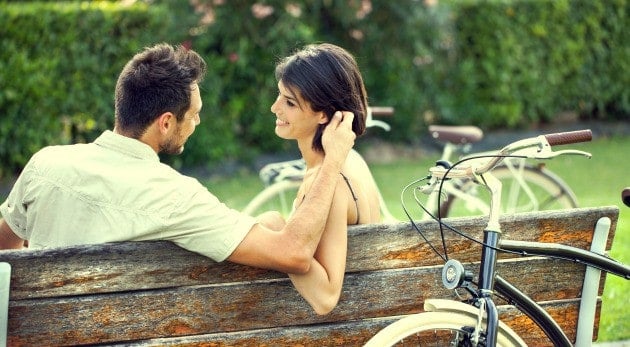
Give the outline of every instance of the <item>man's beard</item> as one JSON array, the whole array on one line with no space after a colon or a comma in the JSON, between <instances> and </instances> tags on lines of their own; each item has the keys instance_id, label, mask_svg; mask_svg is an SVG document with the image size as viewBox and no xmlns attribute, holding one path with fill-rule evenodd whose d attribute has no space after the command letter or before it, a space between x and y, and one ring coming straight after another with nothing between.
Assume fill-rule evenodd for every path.
<instances>
[{"instance_id":1,"label":"man's beard","mask_svg":"<svg viewBox=\"0 0 630 347\"><path fill-rule=\"evenodd\" d=\"M184 149L184 145L181 141L181 133L179 129L174 135L159 146L160 152L161 153L172 155L178 155L182 153Z\"/></svg>"}]
</instances>

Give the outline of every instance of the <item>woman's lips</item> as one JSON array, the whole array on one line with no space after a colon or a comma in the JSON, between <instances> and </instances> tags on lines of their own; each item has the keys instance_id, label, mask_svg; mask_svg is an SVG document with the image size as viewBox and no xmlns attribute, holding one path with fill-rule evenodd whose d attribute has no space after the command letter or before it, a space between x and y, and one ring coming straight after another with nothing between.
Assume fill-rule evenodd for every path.
<instances>
[{"instance_id":1,"label":"woman's lips","mask_svg":"<svg viewBox=\"0 0 630 347\"><path fill-rule=\"evenodd\" d=\"M276 119L276 126L281 126L288 125L289 123L280 119Z\"/></svg>"}]
</instances>

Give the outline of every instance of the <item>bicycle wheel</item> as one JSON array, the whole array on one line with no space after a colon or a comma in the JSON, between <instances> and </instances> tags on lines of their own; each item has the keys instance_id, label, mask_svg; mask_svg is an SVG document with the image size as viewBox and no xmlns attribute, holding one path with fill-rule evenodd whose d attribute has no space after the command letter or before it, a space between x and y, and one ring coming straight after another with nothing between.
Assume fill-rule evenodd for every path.
<instances>
[{"instance_id":1,"label":"bicycle wheel","mask_svg":"<svg viewBox=\"0 0 630 347\"><path fill-rule=\"evenodd\" d=\"M568 185L559 177L543 167L533 166L520 161L512 161L497 167L491 172L502 181L502 192L501 209L502 213L511 213L574 208L578 206L576 196ZM450 195L440 206L442 216L454 217L488 213L488 204L479 201L488 201L487 197L479 200L478 195L485 194L489 197L488 193L472 182L459 180L454 183L464 193L459 196Z\"/></svg>"},{"instance_id":2,"label":"bicycle wheel","mask_svg":"<svg viewBox=\"0 0 630 347\"><path fill-rule=\"evenodd\" d=\"M424 312L406 317L391 324L380 331L367 342L364 347L405 346L471 346L471 332L478 322L476 318L457 312ZM500 329L497 338L497 346L503 347L526 346L520 339L510 336L503 331L501 327L504 323L500 323ZM486 346L482 337L478 346Z\"/></svg>"},{"instance_id":3,"label":"bicycle wheel","mask_svg":"<svg viewBox=\"0 0 630 347\"><path fill-rule=\"evenodd\" d=\"M293 206L293 202L297 194L297 190L302 182L301 180L282 180L268 186L255 196L244 209L243 212L252 216L256 216L265 211L279 211L285 218L289 216L292 211Z\"/></svg>"}]
</instances>

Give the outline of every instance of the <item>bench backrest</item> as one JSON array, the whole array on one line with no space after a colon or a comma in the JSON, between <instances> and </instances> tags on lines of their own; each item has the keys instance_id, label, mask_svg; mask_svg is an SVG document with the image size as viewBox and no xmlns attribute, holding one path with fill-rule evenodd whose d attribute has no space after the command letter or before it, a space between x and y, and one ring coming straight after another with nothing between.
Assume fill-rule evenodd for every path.
<instances>
[{"instance_id":1,"label":"bench backrest","mask_svg":"<svg viewBox=\"0 0 630 347\"><path fill-rule=\"evenodd\" d=\"M299 345L310 346L333 345L348 346L361 345L382 328L402 315L421 312L425 298L455 298L441 283L441 261L408 222L349 227L347 273L339 305L329 315L317 316L299 295L285 274L228 263L216 263L209 259L182 249L169 242L131 242L81 246L47 250L1 251L0 262L9 262L12 268L8 317L8 344L18 346L118 343L152 345L178 343L216 345ZM569 262L536 257L514 258L508 255L499 260L498 270L504 277L543 305L573 339L585 266ZM508 239L564 243L588 250L595 222L602 217L609 217L615 230L619 208L612 206L510 215L502 218L502 229ZM542 331L515 309L502 304L499 316L532 345L546 345ZM465 262L478 262L479 246L447 230L449 257ZM449 223L481 240L484 218L449 219ZM436 221L417 222L424 235L435 245L440 245L440 232ZM606 249L610 249L613 235L611 231ZM599 308L598 304L595 334L598 326ZM599 287L599 296L603 289L603 280Z\"/></svg>"}]
</instances>

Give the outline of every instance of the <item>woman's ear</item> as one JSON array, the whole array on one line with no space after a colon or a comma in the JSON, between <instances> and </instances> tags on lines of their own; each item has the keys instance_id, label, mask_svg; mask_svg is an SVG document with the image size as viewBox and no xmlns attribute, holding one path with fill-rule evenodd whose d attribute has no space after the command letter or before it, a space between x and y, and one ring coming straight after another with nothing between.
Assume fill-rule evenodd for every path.
<instances>
[{"instance_id":1,"label":"woman's ear","mask_svg":"<svg viewBox=\"0 0 630 347\"><path fill-rule=\"evenodd\" d=\"M329 119L325 113L326 112L321 111L319 113L318 111L317 117L319 117L318 124L324 125L322 124L328 124L330 120Z\"/></svg>"}]
</instances>

